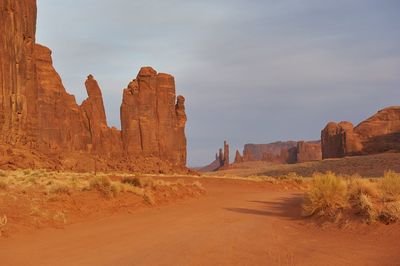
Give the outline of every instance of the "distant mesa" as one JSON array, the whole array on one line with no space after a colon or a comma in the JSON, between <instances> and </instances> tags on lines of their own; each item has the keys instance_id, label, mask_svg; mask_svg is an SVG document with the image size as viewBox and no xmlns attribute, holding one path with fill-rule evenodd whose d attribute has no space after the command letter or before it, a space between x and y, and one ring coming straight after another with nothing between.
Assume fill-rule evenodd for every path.
<instances>
[{"instance_id":1,"label":"distant mesa","mask_svg":"<svg viewBox=\"0 0 400 266\"><path fill-rule=\"evenodd\" d=\"M280 141L278 142L263 144L247 144L244 146L243 155L241 155L240 151L236 149L235 158L233 165L236 165L244 162L259 161L282 164L288 164L304 162L321 160L322 158L320 141L288 141L284 142ZM200 169L200 171L205 172L228 169L232 164L225 163L225 154L229 153L229 146L225 140L224 147L228 149L223 152L221 148L218 154L216 154L216 159L209 165Z\"/></svg>"},{"instance_id":2,"label":"distant mesa","mask_svg":"<svg viewBox=\"0 0 400 266\"><path fill-rule=\"evenodd\" d=\"M252 161L262 161L274 163L287 163L287 164L319 160L322 158L321 153L320 141L287 141L283 142L281 141L265 144L245 144L243 152L243 162Z\"/></svg>"},{"instance_id":3,"label":"distant mesa","mask_svg":"<svg viewBox=\"0 0 400 266\"><path fill-rule=\"evenodd\" d=\"M333 158L341 158L346 156L363 155L375 154L387 152L396 152L400 151L400 106L392 106L379 111L374 115L354 127L352 123L346 121L338 123L333 122L329 122L321 132L322 154L324 159Z\"/></svg>"},{"instance_id":4,"label":"distant mesa","mask_svg":"<svg viewBox=\"0 0 400 266\"><path fill-rule=\"evenodd\" d=\"M108 127L102 94L99 84L90 73L85 83L88 98L79 106L74 96L67 93L60 77L53 66L50 48L35 43L36 21L36 0L4 0L0 5L1 11L0 22L0 66L1 86L0 97L0 168L45 168L83 171L94 170L123 170L147 172L165 172L186 171L186 147L185 126L187 118L185 112L185 100L183 96L176 97L174 76L158 72L150 67L141 68L136 78L124 89L121 107L121 130Z\"/></svg>"}]
</instances>

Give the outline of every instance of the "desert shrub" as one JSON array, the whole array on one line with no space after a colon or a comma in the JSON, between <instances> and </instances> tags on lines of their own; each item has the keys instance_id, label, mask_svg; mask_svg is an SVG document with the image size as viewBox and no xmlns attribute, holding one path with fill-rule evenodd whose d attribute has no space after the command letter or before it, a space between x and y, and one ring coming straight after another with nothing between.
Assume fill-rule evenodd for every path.
<instances>
[{"instance_id":1,"label":"desert shrub","mask_svg":"<svg viewBox=\"0 0 400 266\"><path fill-rule=\"evenodd\" d=\"M298 184L302 184L304 182L304 178L301 176L300 176L295 172L289 172L289 173L285 175L283 179L293 181L297 183Z\"/></svg>"},{"instance_id":2,"label":"desert shrub","mask_svg":"<svg viewBox=\"0 0 400 266\"><path fill-rule=\"evenodd\" d=\"M7 175L7 173L5 171L1 170L0 171L0 177L6 177Z\"/></svg>"},{"instance_id":3,"label":"desert shrub","mask_svg":"<svg viewBox=\"0 0 400 266\"><path fill-rule=\"evenodd\" d=\"M378 219L379 217L379 220L386 224L394 223L400 221L400 201L393 201L395 202L390 202L386 203L384 208L380 213Z\"/></svg>"},{"instance_id":4,"label":"desert shrub","mask_svg":"<svg viewBox=\"0 0 400 266\"><path fill-rule=\"evenodd\" d=\"M358 199L358 203L357 205L359 213L360 214L365 217L368 221L372 221L376 219L377 215L377 212L373 204L373 203L368 195L362 193L359 197Z\"/></svg>"},{"instance_id":5,"label":"desert shrub","mask_svg":"<svg viewBox=\"0 0 400 266\"><path fill-rule=\"evenodd\" d=\"M121 182L125 184L128 184L133 186L140 187L141 185L139 178L135 177L124 177Z\"/></svg>"},{"instance_id":6,"label":"desert shrub","mask_svg":"<svg viewBox=\"0 0 400 266\"><path fill-rule=\"evenodd\" d=\"M375 184L370 182L371 181L359 178L355 179L349 180L348 187L348 195L350 200L359 200L359 199L361 195L365 195L371 198L377 198L379 197L379 193L377 188Z\"/></svg>"},{"instance_id":7,"label":"desert shrub","mask_svg":"<svg viewBox=\"0 0 400 266\"><path fill-rule=\"evenodd\" d=\"M158 183L153 178L149 177L137 178L139 177L126 177L122 179L122 183L127 184L138 187L145 188L152 188L156 186L157 186Z\"/></svg>"},{"instance_id":8,"label":"desert shrub","mask_svg":"<svg viewBox=\"0 0 400 266\"><path fill-rule=\"evenodd\" d=\"M110 198L117 195L115 193L116 189L112 184L111 180L107 177L103 176L104 177L98 177L92 178L89 182L89 187L90 189L94 189L101 193L104 197L109 198Z\"/></svg>"},{"instance_id":9,"label":"desert shrub","mask_svg":"<svg viewBox=\"0 0 400 266\"><path fill-rule=\"evenodd\" d=\"M400 199L400 174L392 171L386 171L384 175L380 182L380 187L383 193L384 200L394 201Z\"/></svg>"},{"instance_id":10,"label":"desert shrub","mask_svg":"<svg viewBox=\"0 0 400 266\"><path fill-rule=\"evenodd\" d=\"M303 206L303 214L306 216L317 215L322 216L326 215L331 217L335 217L339 211L340 211L346 206L347 200L346 195L347 191L345 182L340 178L333 173L329 172L325 174L314 174L311 185L306 193L306 197Z\"/></svg>"}]
</instances>

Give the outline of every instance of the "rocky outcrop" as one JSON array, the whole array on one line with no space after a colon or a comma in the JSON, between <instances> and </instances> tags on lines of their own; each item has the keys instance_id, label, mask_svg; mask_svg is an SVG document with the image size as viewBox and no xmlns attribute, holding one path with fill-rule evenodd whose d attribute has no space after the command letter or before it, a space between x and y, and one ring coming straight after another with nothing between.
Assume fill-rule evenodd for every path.
<instances>
[{"instance_id":1,"label":"rocky outcrop","mask_svg":"<svg viewBox=\"0 0 400 266\"><path fill-rule=\"evenodd\" d=\"M322 155L324 159L329 158L340 158L346 156L361 155L381 153L389 151L400 151L400 106L395 106L386 108L354 127L352 123L344 121L337 124L333 122L328 123L326 127L321 132Z\"/></svg>"},{"instance_id":2,"label":"rocky outcrop","mask_svg":"<svg viewBox=\"0 0 400 266\"><path fill-rule=\"evenodd\" d=\"M290 160L288 150L292 148L296 147L297 143L294 141L289 141L285 142L277 142L266 144L245 144L243 152L243 157L244 161L266 161L280 163L285 163Z\"/></svg>"},{"instance_id":3,"label":"rocky outcrop","mask_svg":"<svg viewBox=\"0 0 400 266\"><path fill-rule=\"evenodd\" d=\"M224 149L220 148L218 152L218 153L215 154L215 160L208 165L200 168L199 169L200 172L209 172L216 171L220 169L226 169L228 168L230 164L229 155L229 145L226 140L225 142L224 140Z\"/></svg>"},{"instance_id":4,"label":"rocky outcrop","mask_svg":"<svg viewBox=\"0 0 400 266\"><path fill-rule=\"evenodd\" d=\"M242 163L244 161L242 156L239 151L240 150L236 150L235 158L234 162L235 164L240 163Z\"/></svg>"},{"instance_id":5,"label":"rocky outcrop","mask_svg":"<svg viewBox=\"0 0 400 266\"><path fill-rule=\"evenodd\" d=\"M224 150L222 167L229 167L230 162L229 151L229 145L226 140L225 142L224 140Z\"/></svg>"},{"instance_id":6,"label":"rocky outcrop","mask_svg":"<svg viewBox=\"0 0 400 266\"><path fill-rule=\"evenodd\" d=\"M183 95L176 97L174 79L171 75L159 73L149 67L142 68L136 79L132 81L124 91L121 109L121 120L122 130L108 127L101 90L93 76L89 75L85 83L88 97L81 105L77 104L74 96L67 93L58 74L53 66L50 49L35 43L36 13L36 1L32 0L11 1L5 0L0 2L1 15L0 64L1 89L0 94L0 145L4 151L11 149L21 154L32 152L30 168L45 166L75 170L90 170L94 167L100 167L100 170L137 170L151 172L168 172L186 169L186 142L185 133L186 115ZM15 163L17 153L3 152L8 158L1 167L16 165L21 166L20 162ZM41 162L35 162L35 158L40 158Z\"/></svg>"},{"instance_id":7,"label":"rocky outcrop","mask_svg":"<svg viewBox=\"0 0 400 266\"><path fill-rule=\"evenodd\" d=\"M176 100L174 76L166 74L158 73L150 67L146 67L141 69L136 79L132 81L124 91L123 100L121 107L121 115L122 137L124 149L129 156L152 156L175 162L180 165L185 165L186 161L186 141L184 130L186 121L185 108L184 104L185 100L181 95Z\"/></svg>"},{"instance_id":8,"label":"rocky outcrop","mask_svg":"<svg viewBox=\"0 0 400 266\"><path fill-rule=\"evenodd\" d=\"M311 161L317 161L322 159L321 145L321 141L313 141L307 142L303 141L299 141L298 143L297 141L296 154L296 162L299 163Z\"/></svg>"},{"instance_id":9,"label":"rocky outcrop","mask_svg":"<svg viewBox=\"0 0 400 266\"><path fill-rule=\"evenodd\" d=\"M0 127L1 139L6 142L14 144L28 144L31 138L34 138L37 115L36 104L32 104L31 100L37 98L36 76L34 55L36 24L36 0L2 0L0 3L0 76Z\"/></svg>"},{"instance_id":10,"label":"rocky outcrop","mask_svg":"<svg viewBox=\"0 0 400 266\"><path fill-rule=\"evenodd\" d=\"M303 141L289 141L285 142L277 142L266 144L246 144L244 147L242 161L264 161L274 163L297 163L317 160L321 160L322 157L321 152L321 145L319 141L311 141L307 142Z\"/></svg>"}]
</instances>

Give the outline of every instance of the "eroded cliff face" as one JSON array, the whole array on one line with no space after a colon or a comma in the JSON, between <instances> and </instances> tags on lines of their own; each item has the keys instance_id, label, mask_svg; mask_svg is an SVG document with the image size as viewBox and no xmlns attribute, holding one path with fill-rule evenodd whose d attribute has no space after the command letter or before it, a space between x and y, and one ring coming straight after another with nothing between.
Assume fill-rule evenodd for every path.
<instances>
[{"instance_id":1,"label":"eroded cliff face","mask_svg":"<svg viewBox=\"0 0 400 266\"><path fill-rule=\"evenodd\" d=\"M390 151L400 151L400 106L393 106L381 110L376 114L354 127L352 123L345 121L338 124L331 122L321 131L321 138L323 158L338 158L346 156L372 154Z\"/></svg>"},{"instance_id":2,"label":"eroded cliff face","mask_svg":"<svg viewBox=\"0 0 400 266\"><path fill-rule=\"evenodd\" d=\"M299 163L311 161L317 161L322 159L321 142L319 141L313 141L307 142L303 141L299 141L297 144L296 151L296 162Z\"/></svg>"},{"instance_id":3,"label":"eroded cliff face","mask_svg":"<svg viewBox=\"0 0 400 266\"><path fill-rule=\"evenodd\" d=\"M0 43L0 76L1 80L0 85L1 89L0 102L0 122L1 138L8 143L18 144L26 144L34 137L37 114L37 109L35 104L28 104L28 99L36 99L37 95L35 65L34 55L36 24L36 0L2 0L0 3L0 32L1 36Z\"/></svg>"},{"instance_id":4,"label":"eroded cliff face","mask_svg":"<svg viewBox=\"0 0 400 266\"><path fill-rule=\"evenodd\" d=\"M184 105L185 100L183 96L176 97L174 77L168 74L158 73L150 67L146 67L141 69L136 79L132 81L124 91L123 96L123 101L121 107L121 117L122 137L124 149L129 156L136 156L141 155L158 157L162 159L173 161L180 165L186 165L186 140L184 130L186 122L185 106Z\"/></svg>"},{"instance_id":5,"label":"eroded cliff face","mask_svg":"<svg viewBox=\"0 0 400 266\"><path fill-rule=\"evenodd\" d=\"M67 93L58 74L52 64L51 49L35 43L36 10L36 1L32 0L11 1L3 0L0 4L1 13L0 20L0 33L2 37L0 41L0 75L1 79L0 104L0 132L1 136L0 153L7 158L0 162L0 167L25 167L18 160L23 156L31 168L40 167L76 170L92 170L97 167L101 170L137 170L147 172L165 172L184 171L186 163L186 142L185 133L186 115L183 95L176 98L174 76L159 73L149 67L142 68L137 76L124 91L121 112L122 131L108 127L101 90L93 76L89 75L85 83L88 97L81 105L77 104L74 96Z\"/></svg>"},{"instance_id":6,"label":"eroded cliff face","mask_svg":"<svg viewBox=\"0 0 400 266\"><path fill-rule=\"evenodd\" d=\"M243 152L243 161L266 161L280 163L285 163L289 161L293 161L293 158L290 157L291 153L289 153L289 149L296 147L297 142L293 141L288 141L284 142L281 141L272 143L264 144L245 144Z\"/></svg>"},{"instance_id":7,"label":"eroded cliff face","mask_svg":"<svg viewBox=\"0 0 400 266\"><path fill-rule=\"evenodd\" d=\"M288 141L284 142L280 141L276 142L267 144L245 144L242 157L238 152L238 160L235 160L235 163L241 162L252 161L263 161L275 163L290 163L288 164L306 162L310 161L321 160L322 156L321 151L321 145L319 141Z\"/></svg>"}]
</instances>

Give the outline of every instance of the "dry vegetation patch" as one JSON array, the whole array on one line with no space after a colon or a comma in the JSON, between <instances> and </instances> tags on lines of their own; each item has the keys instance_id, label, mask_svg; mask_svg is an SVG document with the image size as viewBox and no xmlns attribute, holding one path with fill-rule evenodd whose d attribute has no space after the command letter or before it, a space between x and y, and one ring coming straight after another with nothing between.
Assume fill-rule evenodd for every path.
<instances>
[{"instance_id":1,"label":"dry vegetation patch","mask_svg":"<svg viewBox=\"0 0 400 266\"><path fill-rule=\"evenodd\" d=\"M306 193L303 205L304 215L311 216L326 217L335 221L344 219L359 218L368 223L378 221L386 224L393 223L400 221L400 174L392 171L387 171L382 178L372 179L366 179L359 176L338 176L331 172L314 174L312 180Z\"/></svg>"},{"instance_id":2,"label":"dry vegetation patch","mask_svg":"<svg viewBox=\"0 0 400 266\"><path fill-rule=\"evenodd\" d=\"M202 195L205 191L199 182L188 182L183 179L174 182L162 180L154 177L144 175L120 173L106 174L99 173L95 176L89 173L50 172L42 170L28 170L0 171L0 233L6 236L21 229L26 230L51 226L58 227L79 220L87 219L87 217L102 217L123 210L129 211L133 208L149 205L161 204L182 198Z\"/></svg>"}]
</instances>

